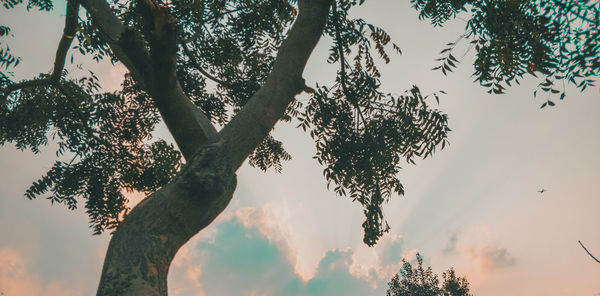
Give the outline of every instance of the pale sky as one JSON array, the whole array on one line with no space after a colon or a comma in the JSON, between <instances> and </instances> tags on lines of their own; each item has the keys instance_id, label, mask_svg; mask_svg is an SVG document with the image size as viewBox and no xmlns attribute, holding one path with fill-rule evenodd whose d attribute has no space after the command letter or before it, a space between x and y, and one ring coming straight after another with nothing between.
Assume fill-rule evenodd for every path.
<instances>
[{"instance_id":1,"label":"pale sky","mask_svg":"<svg viewBox=\"0 0 600 296\"><path fill-rule=\"evenodd\" d=\"M472 83L472 55L467 55L457 71L447 77L430 70L445 43L454 41L465 25L459 19L440 29L419 20L407 1L374 0L355 10L355 14L386 29L404 53L382 68L383 86L388 92L401 93L416 83L424 93L445 90L440 107L450 118L450 146L415 165L405 165L399 176L406 189L405 197L395 197L384 210L392 230L372 249L362 243L362 211L359 206L326 190L321 167L312 158L315 143L293 123L276 126L275 137L283 141L294 160L284 164L283 174L264 173L245 164L238 173L238 187L231 204L217 220L188 243L177 255L169 276L170 295L385 295L387 280L399 270L402 258L414 259L414 254L419 251L438 274L452 266L471 283L471 291L477 295L600 295L600 264L594 262L576 242L581 239L591 252L600 257L600 93L597 85L583 93L570 89L565 99L552 108L538 109L544 99L532 97L537 80L531 79L504 95L488 95L483 88ZM6 145L0 148L0 289L4 295L92 295L95 291L110 234L92 237L83 208L72 212L61 206L52 206L44 199L29 201L23 195L27 187L52 166L55 148L51 145L37 155ZM58 3L52 13L25 12L25 4L11 11L0 8L0 24L11 26L15 35L8 45L24 59L15 72L20 79L50 71L64 16L64 3ZM322 39L307 66L304 76L309 84L334 79L335 67L324 63L330 40ZM123 70L105 65L92 65L108 90L119 84ZM156 136L170 139L162 127ZM548 190L543 195L536 192L542 188Z\"/></svg>"}]
</instances>

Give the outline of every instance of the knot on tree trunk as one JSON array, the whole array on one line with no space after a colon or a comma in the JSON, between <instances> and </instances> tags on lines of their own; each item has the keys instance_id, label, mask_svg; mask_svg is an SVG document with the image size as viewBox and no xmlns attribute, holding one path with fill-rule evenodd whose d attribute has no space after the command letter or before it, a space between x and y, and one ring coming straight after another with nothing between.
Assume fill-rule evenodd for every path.
<instances>
[{"instance_id":1,"label":"knot on tree trunk","mask_svg":"<svg viewBox=\"0 0 600 296\"><path fill-rule=\"evenodd\" d=\"M216 196L223 196L234 191L236 175L230 161L222 147L222 142L214 142L202 146L196 151L177 178L174 182L183 190L189 192L189 196L200 201Z\"/></svg>"}]
</instances>

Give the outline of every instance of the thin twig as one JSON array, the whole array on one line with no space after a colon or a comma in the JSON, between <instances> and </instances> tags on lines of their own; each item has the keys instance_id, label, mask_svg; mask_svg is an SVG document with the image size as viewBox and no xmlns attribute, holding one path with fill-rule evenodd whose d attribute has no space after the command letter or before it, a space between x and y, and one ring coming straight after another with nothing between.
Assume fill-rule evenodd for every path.
<instances>
[{"instance_id":1,"label":"thin twig","mask_svg":"<svg viewBox=\"0 0 600 296\"><path fill-rule=\"evenodd\" d=\"M589 23L596 25L598 24L598 20L594 20L589 18L585 15L581 15L579 11L574 9L575 6L573 5L567 7L566 4L560 1L556 0L552 1L562 9L566 10L568 12L566 13L571 13L577 17L578 18ZM592 9L595 7L591 6L586 5L586 9ZM596 10L596 16L598 19L598 13Z\"/></svg>"},{"instance_id":2,"label":"thin twig","mask_svg":"<svg viewBox=\"0 0 600 296\"><path fill-rule=\"evenodd\" d=\"M216 15L212 17L202 20L202 25L206 24L208 22L222 17L227 15L247 9L251 8L249 7L243 7L241 8L233 9L225 12L219 15ZM198 30L200 31L196 31L193 35L181 41L184 43L189 43L196 40L197 39L202 36L202 30ZM205 29L207 29L206 26Z\"/></svg>"},{"instance_id":3,"label":"thin twig","mask_svg":"<svg viewBox=\"0 0 600 296\"><path fill-rule=\"evenodd\" d=\"M196 69L202 74L206 77L215 82L219 84L228 88L232 88L230 84L212 75L205 70L201 66L199 62L196 59L193 54L189 49L186 44L182 42L181 44L184 52L188 57Z\"/></svg>"},{"instance_id":4,"label":"thin twig","mask_svg":"<svg viewBox=\"0 0 600 296\"><path fill-rule=\"evenodd\" d=\"M596 262L600 263L600 260L599 260L590 253L585 247L579 239L578 241L579 243L582 247Z\"/></svg>"},{"instance_id":5,"label":"thin twig","mask_svg":"<svg viewBox=\"0 0 600 296\"><path fill-rule=\"evenodd\" d=\"M345 56L342 45L342 40L340 32L339 17L336 5L336 1L333 1L332 5L333 21L335 28L335 35L340 62L340 66L341 84L344 94L350 103L354 106L357 111L359 116L362 120L366 131L367 129L366 121L359 106L357 98L352 97L351 101L348 97L349 92L345 84L346 76L346 61Z\"/></svg>"}]
</instances>

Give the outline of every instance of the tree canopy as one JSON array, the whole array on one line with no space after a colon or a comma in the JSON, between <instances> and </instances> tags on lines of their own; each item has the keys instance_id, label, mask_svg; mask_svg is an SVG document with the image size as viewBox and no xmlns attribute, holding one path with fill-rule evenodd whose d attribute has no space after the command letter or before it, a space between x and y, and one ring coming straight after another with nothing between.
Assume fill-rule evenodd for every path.
<instances>
[{"instance_id":1,"label":"tree canopy","mask_svg":"<svg viewBox=\"0 0 600 296\"><path fill-rule=\"evenodd\" d=\"M428 94L415 86L398 96L381 87L381 68L401 53L402 42L417 42L413 40L394 41L386 31L367 20L354 17L353 10L365 3L361 0L235 0L171 0L67 0L63 33L59 41L52 71L27 80L17 81L12 71L18 70L19 54L10 50L11 34L10 24L0 26L0 145L13 142L17 148L36 151L51 142L57 143L57 162L24 193L30 199L43 197L74 209L83 201L94 233L113 230L97 295L166 295L168 266L181 246L215 219L228 206L237 185L236 172L246 159L251 166L281 171L283 162L292 157L270 133L277 121L294 121L314 139L317 153L314 157L323 167L323 175L336 194L361 204L365 216L363 241L371 247L389 228L381 208L391 197L405 192L398 175L402 166L427 157L448 144L448 116L435 107L443 90ZM471 52L474 56L474 80L493 93L500 93L529 75L540 80L534 96L543 91L546 98L543 109L566 97L567 84L583 90L593 84L600 71L600 3L596 1L556 0L411 0L419 16L438 27L455 18L467 19L464 33L441 49L438 70L447 75ZM99 62L121 63L127 70L120 90L106 93L94 72L78 78L68 72L83 54ZM330 48L325 60L338 68L331 80L306 84L303 70L320 38ZM178 146L152 139L152 133L162 119ZM127 206L127 192L142 192L149 196L130 211ZM53 0L28 0L27 9L53 10ZM0 0L6 10L21 4L22 0ZM300 102L294 98L302 92L309 94L308 102ZM457 278L459 291L466 282ZM454 281L454 273L448 273L449 280Z\"/></svg>"},{"instance_id":2,"label":"tree canopy","mask_svg":"<svg viewBox=\"0 0 600 296\"><path fill-rule=\"evenodd\" d=\"M465 277L457 277L455 270L452 267L442 274L443 281L441 286L437 275L433 272L431 267L423 268L423 259L418 252L416 258L417 263L414 267L411 263L403 259L403 264L400 270L400 274L395 274L388 284L387 296L472 296L469 293L469 283Z\"/></svg>"},{"instance_id":3,"label":"tree canopy","mask_svg":"<svg viewBox=\"0 0 600 296\"><path fill-rule=\"evenodd\" d=\"M45 195L51 202L74 208L84 201L94 233L115 228L127 213L127 191L137 191L150 194L168 183L182 167L182 156L189 158L210 135L199 131L203 127L173 128L176 122L204 118L204 123L224 128L261 88L270 76L278 55L300 10L298 0L265 1L244 0L236 1L132 1L68 0L64 28L52 72L26 81L13 81L13 71L21 59L9 48L11 33L9 26L0 26L0 87L0 144L13 143L20 149L30 149L36 152L50 141L58 142L57 162L24 193L30 199ZM352 17L352 10L365 1L341 0L331 2L323 33L329 45L328 63L340 66L334 80L310 86L301 85L297 88L310 94L308 102L291 101L280 120L294 121L315 140L317 152L314 158L324 167L323 175L336 193L362 205L365 216L364 243L372 245L389 229L381 208L393 195L405 193L398 174L403 165L428 156L448 144L448 116L434 106L443 91L426 95L416 86L396 97L380 87L380 68L401 52L402 40L394 42L385 30L365 20ZM556 99L565 99L567 83L583 90L593 84L600 71L599 3L595 1L561 0L544 1L522 0L410 0L420 19L429 19L434 26L441 26L458 16L467 19L464 33L441 50L438 69L448 75L469 52L475 53L473 79L493 93L500 93L529 74L541 80L534 94L547 93L542 107L555 105ZM71 77L65 67L71 47L82 55L125 65L129 71L119 91L105 93L94 73L78 79ZM250 153L248 163L263 170L271 168L281 172L283 162L291 158L280 141L268 134ZM161 117L167 123L181 153L163 140L152 140L151 135ZM182 100L198 107L202 115L180 109L182 105L162 98L168 93L163 85L181 88ZM51 10L55 6L51 0L28 0L27 9ZM22 0L1 0L5 10L20 4Z\"/></svg>"}]
</instances>

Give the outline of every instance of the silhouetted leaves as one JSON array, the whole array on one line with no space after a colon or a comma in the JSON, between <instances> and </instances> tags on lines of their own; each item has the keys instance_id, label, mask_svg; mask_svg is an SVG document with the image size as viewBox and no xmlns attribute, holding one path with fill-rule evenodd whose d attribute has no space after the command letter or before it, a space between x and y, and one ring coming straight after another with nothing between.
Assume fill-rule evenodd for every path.
<instances>
[{"instance_id":1,"label":"silhouetted leaves","mask_svg":"<svg viewBox=\"0 0 600 296\"><path fill-rule=\"evenodd\" d=\"M249 164L254 167L257 167L264 171L265 171L269 168L274 168L278 172L282 172L282 162L290 160L291 156L283 149L282 142L274 139L271 135L268 135L255 150L249 157Z\"/></svg>"},{"instance_id":2,"label":"silhouetted leaves","mask_svg":"<svg viewBox=\"0 0 600 296\"><path fill-rule=\"evenodd\" d=\"M316 159L324 168L323 174L335 193L360 203L365 215L365 243L371 246L389 229L381 208L393 195L405 193L398 175L402 163L414 164L416 159L430 156L435 150L446 146L449 129L446 115L432 107L431 97L439 104L439 93L423 95L417 86L397 97L380 90L380 65L389 63L401 50L386 31L362 19L351 17L350 9L364 3L356 0L333 1L324 33L331 41L327 62L339 66L334 82L318 85L306 104L295 101L289 105L282 120L300 119L299 127L309 132L316 144ZM128 76L121 91L103 94L94 73L76 81L67 80L65 72L59 81L44 88L29 88L14 93L0 102L0 144L11 142L19 148L36 152L50 141L56 142L59 161L27 190L26 197L46 196L53 203L62 203L73 209L83 197L95 232L114 227L127 211L126 191L153 192L168 182L181 166L180 154L164 141L150 142L151 134L159 117L149 97ZM583 90L594 84L600 71L599 2L571 0L411 0L413 7L419 11L419 19L429 19L437 27L463 13L468 18L464 33L443 48L435 68L448 75L467 54L455 52L464 45L475 52L474 79L493 93L503 93L514 82L529 74L542 80L536 89L547 95L541 109L565 98L564 82L569 83ZM298 12L296 0L271 0L209 1L183 0L164 3L177 22L177 78L183 90L194 104L200 107L213 124L224 126L243 107L268 77L279 48ZM153 26L144 21L142 8L133 1L109 1L114 12L128 27L125 33L140 37L142 52L154 43ZM79 19L74 49L98 61L108 58L112 62L118 61L102 38L103 32L92 24L90 16ZM263 170L271 168L281 172L282 162L291 158L281 143L269 135L249 157L249 163ZM9 70L20 62L3 42L0 48L0 78L0 88L13 84ZM51 0L29 0L27 6L49 11L53 6ZM0 0L5 8L12 8L22 0ZM10 28L0 25L0 38L10 37Z\"/></svg>"},{"instance_id":3,"label":"silhouetted leaves","mask_svg":"<svg viewBox=\"0 0 600 296\"><path fill-rule=\"evenodd\" d=\"M31 199L44 196L52 202L65 204L72 209L76 207L78 197L83 198L95 233L114 228L127 212L126 191L150 193L165 185L175 175L181 164L181 156L172 146L162 141L147 143L158 120L158 114L151 100L134 86L130 78L123 83L123 92L97 94L98 86L96 77L91 73L89 77L74 81L63 82L62 88L30 88L11 95L0 111L0 143L13 142L18 148L39 151L39 147L48 143L49 137L58 143L57 156L69 157L70 161L57 161L50 170L32 185L24 194Z\"/></svg>"},{"instance_id":4,"label":"silhouetted leaves","mask_svg":"<svg viewBox=\"0 0 600 296\"><path fill-rule=\"evenodd\" d=\"M431 23L437 26L442 26L444 22L455 17L459 13L466 10L465 5L471 1L464 0L411 0L412 5L415 9L419 10L419 19L431 19Z\"/></svg>"},{"instance_id":5,"label":"silhouetted leaves","mask_svg":"<svg viewBox=\"0 0 600 296\"><path fill-rule=\"evenodd\" d=\"M9 68L18 66L21 60L21 58L13 55L8 45L4 43L4 46L0 41L0 75L7 78L12 75L9 73L4 72L1 70L8 70ZM10 28L6 26L0 26L0 38L6 37L10 35Z\"/></svg>"},{"instance_id":6,"label":"silhouetted leaves","mask_svg":"<svg viewBox=\"0 0 600 296\"><path fill-rule=\"evenodd\" d=\"M472 296L469 293L469 284L466 277L457 277L453 267L442 274L443 282L441 286L437 275L433 273L431 267L423 268L423 259L418 252L416 255L417 264L414 266L403 258L403 264L400 270L400 274L395 274L388 284L387 296Z\"/></svg>"},{"instance_id":7,"label":"silhouetted leaves","mask_svg":"<svg viewBox=\"0 0 600 296\"><path fill-rule=\"evenodd\" d=\"M412 0L413 6L420 11L420 18L429 18L434 25L441 25L461 12L470 18L467 22L465 33L458 40L465 40L469 46L468 50L475 49L474 76L476 81L488 89L489 93L501 94L513 82L517 83L527 74L544 79L539 88L548 94L547 105L551 106L549 98L557 95L561 101L565 96L564 81L584 90L594 84L600 72L600 1L560 0L543 1L523 0L508 1L502 0L483 0L465 1L443 0ZM452 55L458 42L449 43L441 52L441 65L434 67L446 74L452 70L458 61Z\"/></svg>"},{"instance_id":8,"label":"silhouetted leaves","mask_svg":"<svg viewBox=\"0 0 600 296\"><path fill-rule=\"evenodd\" d=\"M316 142L317 154L314 158L325 167L323 173L329 184L334 184L334 190L338 195L347 196L363 205L366 219L362 226L365 230L364 242L370 246L374 245L380 236L389 229L382 214L382 204L390 199L393 193L404 194L404 189L397 177L402 160L413 164L416 157L424 158L432 154L438 145L446 142L447 135L450 130L447 125L447 116L429 106L417 87L398 97L383 94L378 91L379 83L375 81L365 84L366 76L361 79L347 81L349 89L353 90L357 100L356 107L344 98L344 93L339 85L332 88L320 87L309 102L305 112L300 115L301 127L310 130L310 134Z\"/></svg>"}]
</instances>

